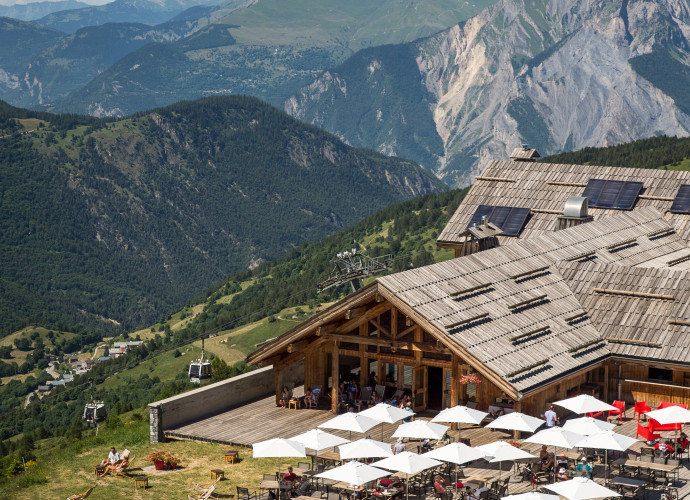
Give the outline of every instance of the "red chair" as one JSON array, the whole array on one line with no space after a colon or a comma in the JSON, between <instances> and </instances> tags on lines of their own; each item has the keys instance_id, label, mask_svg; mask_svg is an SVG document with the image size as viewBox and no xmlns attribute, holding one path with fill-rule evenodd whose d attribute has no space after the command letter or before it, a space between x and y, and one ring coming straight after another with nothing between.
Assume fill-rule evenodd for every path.
<instances>
[{"instance_id":1,"label":"red chair","mask_svg":"<svg viewBox=\"0 0 690 500\"><path fill-rule=\"evenodd\" d=\"M648 412L652 410L651 409L646 403L647 402L641 401L643 402L635 402L633 419L637 413L637 419L639 425L640 416L643 415Z\"/></svg>"},{"instance_id":2,"label":"red chair","mask_svg":"<svg viewBox=\"0 0 690 500\"><path fill-rule=\"evenodd\" d=\"M637 430L636 438L641 436L644 440L648 442L653 441L657 439L660 439L661 435L659 434L655 434L647 427L643 426L638 423Z\"/></svg>"},{"instance_id":3,"label":"red chair","mask_svg":"<svg viewBox=\"0 0 690 500\"><path fill-rule=\"evenodd\" d=\"M609 410L607 417L607 421L613 415L619 415L619 424L625 416L625 401L619 401L615 400L611 405L617 408L616 410Z\"/></svg>"},{"instance_id":4,"label":"red chair","mask_svg":"<svg viewBox=\"0 0 690 500\"><path fill-rule=\"evenodd\" d=\"M603 415L606 412L602 411L598 411L600 412L590 412L588 416L592 418L596 418Z\"/></svg>"}]
</instances>

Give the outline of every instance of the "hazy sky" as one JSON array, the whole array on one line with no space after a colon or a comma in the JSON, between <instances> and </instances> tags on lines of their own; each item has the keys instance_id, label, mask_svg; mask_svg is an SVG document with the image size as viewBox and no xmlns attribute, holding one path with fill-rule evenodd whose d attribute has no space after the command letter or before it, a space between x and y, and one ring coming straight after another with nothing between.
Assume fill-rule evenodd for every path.
<instances>
[{"instance_id":1,"label":"hazy sky","mask_svg":"<svg viewBox=\"0 0 690 500\"><path fill-rule=\"evenodd\" d=\"M35 3L41 1L58 1L56 0L0 0L0 5L6 6L10 6L18 4L24 4ZM108 3L114 0L78 0L85 3L92 5L102 5Z\"/></svg>"}]
</instances>

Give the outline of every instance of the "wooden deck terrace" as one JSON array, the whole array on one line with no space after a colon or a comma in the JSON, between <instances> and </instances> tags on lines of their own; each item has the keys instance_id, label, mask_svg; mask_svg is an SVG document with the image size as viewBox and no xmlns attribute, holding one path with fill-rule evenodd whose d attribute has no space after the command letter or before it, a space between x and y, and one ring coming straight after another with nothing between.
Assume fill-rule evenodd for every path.
<instances>
[{"instance_id":1,"label":"wooden deck terrace","mask_svg":"<svg viewBox=\"0 0 690 500\"><path fill-rule=\"evenodd\" d=\"M325 408L323 400L318 409L285 409L275 406L275 396L270 396L199 421L164 431L165 438L218 443L249 447L254 443L277 437L289 438L312 429L332 418L333 414ZM501 440L512 440L512 434L506 431L492 431L483 427L463 424L461 429L448 431L453 438L460 436L470 440L473 447ZM462 467L465 477L480 476L490 477L489 482L499 478L499 464L479 460ZM690 494L690 461L684 457L675 486L681 499ZM394 443L396 439L391 437L400 424L384 424L372 428L367 434L373 439ZM634 438L638 421L631 419L632 407L625 412L629 415L614 431ZM532 490L532 485L512 475L508 494L517 494ZM594 478L597 482L604 483L605 469L604 464L594 464ZM640 441L628 450L629 457L633 458L639 455L644 442ZM537 456L542 445L523 443L523 449ZM659 500L662 492L658 489L648 489L645 499L650 500ZM512 472L512 463L502 464L502 479ZM414 418L431 419L437 412L425 411ZM349 432L327 430L332 433L350 438ZM408 443L408 450L416 452L417 442ZM609 452L609 461L616 460L617 452ZM673 432L662 433L663 438L673 438ZM352 433L352 441L366 436ZM330 492L328 500L337 500L338 496ZM295 395L301 395L302 388L295 388ZM566 450L557 449L557 454ZM548 451L553 452L553 446Z\"/></svg>"}]
</instances>

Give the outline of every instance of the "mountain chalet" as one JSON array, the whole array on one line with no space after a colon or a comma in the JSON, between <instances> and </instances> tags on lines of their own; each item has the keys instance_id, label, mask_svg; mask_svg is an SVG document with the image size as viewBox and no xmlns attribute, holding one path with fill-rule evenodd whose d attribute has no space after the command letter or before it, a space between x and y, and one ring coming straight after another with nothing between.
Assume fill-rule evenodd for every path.
<instances>
[{"instance_id":1,"label":"mountain chalet","mask_svg":"<svg viewBox=\"0 0 690 500\"><path fill-rule=\"evenodd\" d=\"M454 249L456 259L381 277L332 305L253 352L246 361L263 366L273 365L277 399L285 382L282 371L303 360L305 387L319 385L332 391L332 410L336 410L338 380L356 377L363 388L372 382L411 393L415 411L470 403L485 411L494 405L539 416L550 402L585 392L606 400L645 401L653 408L661 402L690 403L690 172L540 163L531 162L535 153L515 155L515 161L491 161L439 236L438 245ZM482 383L466 383L476 378L462 375L476 375Z\"/></svg>"}]
</instances>

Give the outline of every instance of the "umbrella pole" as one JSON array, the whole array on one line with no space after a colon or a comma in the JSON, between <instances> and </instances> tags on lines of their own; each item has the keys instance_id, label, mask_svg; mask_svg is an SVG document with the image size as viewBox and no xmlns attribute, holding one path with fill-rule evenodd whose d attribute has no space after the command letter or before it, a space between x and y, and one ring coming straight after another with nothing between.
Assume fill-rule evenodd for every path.
<instances>
[{"instance_id":1,"label":"umbrella pole","mask_svg":"<svg viewBox=\"0 0 690 500\"><path fill-rule=\"evenodd\" d=\"M384 424L385 423L381 422L381 441L383 441L383 432Z\"/></svg>"},{"instance_id":2,"label":"umbrella pole","mask_svg":"<svg viewBox=\"0 0 690 500\"><path fill-rule=\"evenodd\" d=\"M406 481L405 485L406 491L406 500L409 500L409 475L410 474L406 473Z\"/></svg>"}]
</instances>

